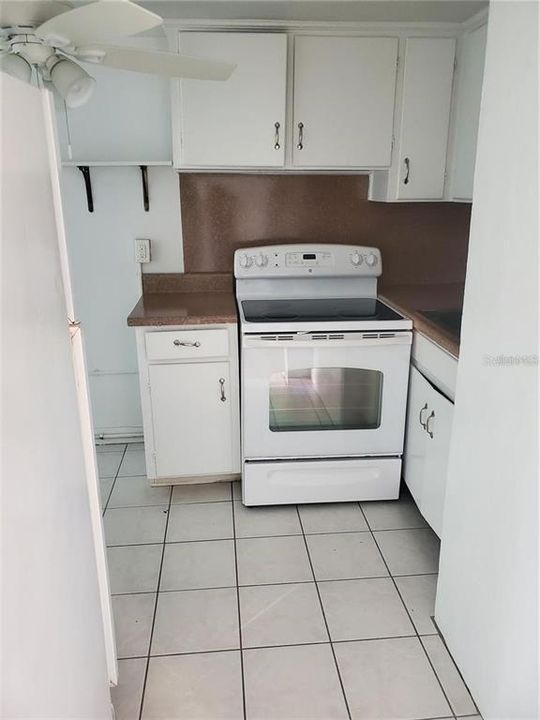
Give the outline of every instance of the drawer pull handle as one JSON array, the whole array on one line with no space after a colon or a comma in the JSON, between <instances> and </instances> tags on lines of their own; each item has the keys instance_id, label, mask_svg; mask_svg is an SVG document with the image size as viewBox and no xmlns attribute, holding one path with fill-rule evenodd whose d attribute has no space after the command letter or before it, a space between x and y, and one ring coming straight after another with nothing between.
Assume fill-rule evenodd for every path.
<instances>
[{"instance_id":1,"label":"drawer pull handle","mask_svg":"<svg viewBox=\"0 0 540 720\"><path fill-rule=\"evenodd\" d=\"M226 401L225 389L224 387L225 383L225 379L224 378L220 378L219 380L221 397L220 398L221 401L224 402Z\"/></svg>"},{"instance_id":2,"label":"drawer pull handle","mask_svg":"<svg viewBox=\"0 0 540 720\"><path fill-rule=\"evenodd\" d=\"M425 404L421 409L419 415L419 421L424 430L426 429L426 424L423 420L422 417L422 413L426 410L428 410L428 405L426 402Z\"/></svg>"},{"instance_id":3,"label":"drawer pull handle","mask_svg":"<svg viewBox=\"0 0 540 720\"><path fill-rule=\"evenodd\" d=\"M404 160L404 161L406 172L405 178L404 178L403 182L406 186L409 182L410 168L410 160L407 156Z\"/></svg>"},{"instance_id":4,"label":"drawer pull handle","mask_svg":"<svg viewBox=\"0 0 540 720\"><path fill-rule=\"evenodd\" d=\"M280 145L280 138L279 134L280 128L280 124L281 123L277 122L274 125L275 130L274 141L274 148L275 150L279 150L281 146Z\"/></svg>"},{"instance_id":5,"label":"drawer pull handle","mask_svg":"<svg viewBox=\"0 0 540 720\"><path fill-rule=\"evenodd\" d=\"M299 122L297 128L298 126L298 139L297 148L298 150L302 150L304 146L304 142L303 135L304 126L303 122Z\"/></svg>"},{"instance_id":6,"label":"drawer pull handle","mask_svg":"<svg viewBox=\"0 0 540 720\"><path fill-rule=\"evenodd\" d=\"M198 341L181 341L177 339L176 338L173 342L174 345L178 347L180 346L185 347L195 347L197 348L201 346L201 343Z\"/></svg>"},{"instance_id":7,"label":"drawer pull handle","mask_svg":"<svg viewBox=\"0 0 540 720\"><path fill-rule=\"evenodd\" d=\"M433 439L434 435L431 429L430 428L430 422L435 416L435 414L433 410L432 412L427 419L425 428L427 432L431 439Z\"/></svg>"}]
</instances>

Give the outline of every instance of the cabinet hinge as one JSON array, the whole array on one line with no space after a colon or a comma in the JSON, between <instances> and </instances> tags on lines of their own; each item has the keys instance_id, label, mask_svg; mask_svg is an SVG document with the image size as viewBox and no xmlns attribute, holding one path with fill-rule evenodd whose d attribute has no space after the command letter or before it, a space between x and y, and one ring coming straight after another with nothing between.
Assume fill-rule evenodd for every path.
<instances>
[{"instance_id":1,"label":"cabinet hinge","mask_svg":"<svg viewBox=\"0 0 540 720\"><path fill-rule=\"evenodd\" d=\"M396 61L396 68L399 68L400 62L400 58L398 54Z\"/></svg>"},{"instance_id":2,"label":"cabinet hinge","mask_svg":"<svg viewBox=\"0 0 540 720\"><path fill-rule=\"evenodd\" d=\"M392 135L391 146L391 150L393 151L395 144L395 137L396 136Z\"/></svg>"}]
</instances>

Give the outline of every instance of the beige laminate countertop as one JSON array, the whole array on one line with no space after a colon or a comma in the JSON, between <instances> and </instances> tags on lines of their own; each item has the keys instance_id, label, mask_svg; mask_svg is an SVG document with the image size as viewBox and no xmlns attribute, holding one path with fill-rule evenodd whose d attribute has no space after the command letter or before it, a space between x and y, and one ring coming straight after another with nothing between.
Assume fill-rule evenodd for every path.
<instances>
[{"instance_id":1,"label":"beige laminate countertop","mask_svg":"<svg viewBox=\"0 0 540 720\"><path fill-rule=\"evenodd\" d=\"M193 273L189 274L154 274L143 277L143 294L127 319L128 326L202 325L237 322L237 311L231 275L224 273ZM415 285L407 284L383 287L379 294L382 300L412 319L414 328L431 339L457 358L459 354L459 339L443 328L420 314L421 310L437 310L461 308L463 303L464 283L449 283L433 285Z\"/></svg>"},{"instance_id":2,"label":"beige laminate countertop","mask_svg":"<svg viewBox=\"0 0 540 720\"><path fill-rule=\"evenodd\" d=\"M205 324L237 323L236 303L233 289L232 278L229 274L215 273L195 273L193 274L154 274L143 277L143 294L127 319L127 325L132 326L200 325Z\"/></svg>"},{"instance_id":3,"label":"beige laminate countertop","mask_svg":"<svg viewBox=\"0 0 540 720\"><path fill-rule=\"evenodd\" d=\"M459 338L454 335L444 328L419 313L424 310L448 310L463 307L464 283L448 283L433 285L398 285L381 288L379 295L382 300L412 319L414 329L424 334L457 358L459 357Z\"/></svg>"},{"instance_id":4,"label":"beige laminate countertop","mask_svg":"<svg viewBox=\"0 0 540 720\"><path fill-rule=\"evenodd\" d=\"M165 293L149 293L143 295L128 317L127 322L129 326L196 325L201 324L236 323L237 319L235 299L233 293L177 293L167 292Z\"/></svg>"}]
</instances>

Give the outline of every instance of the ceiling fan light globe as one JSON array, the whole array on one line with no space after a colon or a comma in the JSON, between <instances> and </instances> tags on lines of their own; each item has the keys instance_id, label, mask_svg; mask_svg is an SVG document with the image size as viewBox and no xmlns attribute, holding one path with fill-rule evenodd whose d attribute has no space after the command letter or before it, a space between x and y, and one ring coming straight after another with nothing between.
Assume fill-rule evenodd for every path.
<instances>
[{"instance_id":1,"label":"ceiling fan light globe","mask_svg":"<svg viewBox=\"0 0 540 720\"><path fill-rule=\"evenodd\" d=\"M69 59L63 58L56 62L50 71L51 81L55 88L64 99L67 105L73 108L78 107L86 103L89 99L94 89L95 81L84 69Z\"/></svg>"},{"instance_id":2,"label":"ceiling fan light globe","mask_svg":"<svg viewBox=\"0 0 540 720\"><path fill-rule=\"evenodd\" d=\"M24 58L16 54L9 53L0 55L0 70L16 78L30 84L32 75L32 67Z\"/></svg>"}]
</instances>

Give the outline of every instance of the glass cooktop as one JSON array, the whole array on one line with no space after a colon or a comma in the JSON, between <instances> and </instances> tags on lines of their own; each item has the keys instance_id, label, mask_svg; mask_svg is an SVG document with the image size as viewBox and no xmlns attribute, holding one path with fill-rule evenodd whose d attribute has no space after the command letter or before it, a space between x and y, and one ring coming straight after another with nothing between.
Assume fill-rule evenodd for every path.
<instances>
[{"instance_id":1,"label":"glass cooktop","mask_svg":"<svg viewBox=\"0 0 540 720\"><path fill-rule=\"evenodd\" d=\"M374 298L331 298L329 299L305 299L245 300L241 302L246 322L268 322L272 323L287 322L330 321L400 320L404 318L382 302Z\"/></svg>"}]
</instances>

